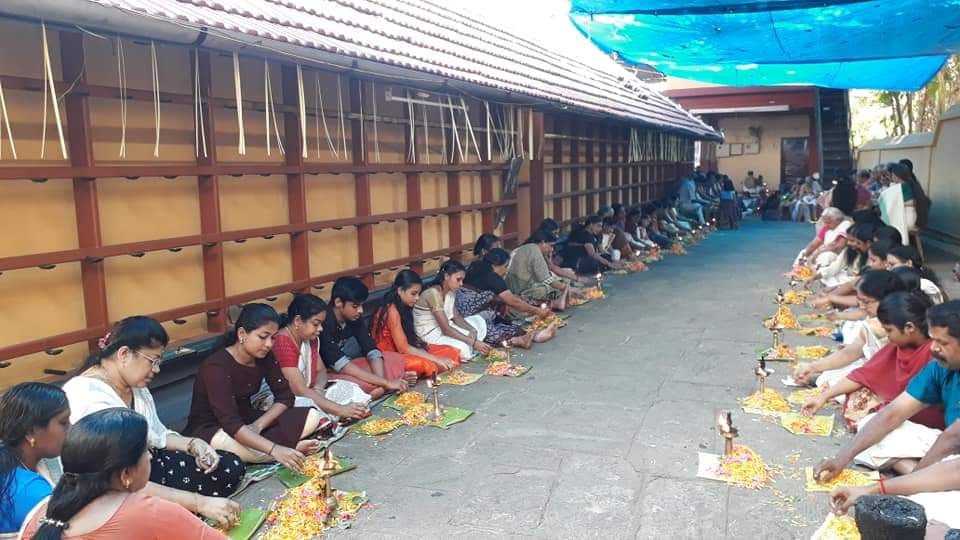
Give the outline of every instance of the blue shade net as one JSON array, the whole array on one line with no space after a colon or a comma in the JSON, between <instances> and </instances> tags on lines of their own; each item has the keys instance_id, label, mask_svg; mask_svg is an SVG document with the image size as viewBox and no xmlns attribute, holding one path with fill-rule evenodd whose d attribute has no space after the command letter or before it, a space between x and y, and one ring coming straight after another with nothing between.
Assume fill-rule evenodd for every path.
<instances>
[{"instance_id":1,"label":"blue shade net","mask_svg":"<svg viewBox=\"0 0 960 540\"><path fill-rule=\"evenodd\" d=\"M572 0L570 18L579 30L605 52L616 53L624 62L651 65L665 74L712 83L736 86L802 84L836 88L864 88L886 90L915 90L924 86L943 65L950 54L960 52L960 0Z\"/></svg>"}]
</instances>

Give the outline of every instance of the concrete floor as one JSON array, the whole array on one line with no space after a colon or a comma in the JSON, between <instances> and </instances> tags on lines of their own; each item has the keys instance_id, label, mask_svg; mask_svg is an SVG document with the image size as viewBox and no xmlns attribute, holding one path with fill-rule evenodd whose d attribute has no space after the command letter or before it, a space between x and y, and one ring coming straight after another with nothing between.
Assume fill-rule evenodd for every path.
<instances>
[{"instance_id":1,"label":"concrete floor","mask_svg":"<svg viewBox=\"0 0 960 540\"><path fill-rule=\"evenodd\" d=\"M486 377L467 387L443 387L442 402L476 411L472 418L447 430L402 428L379 440L349 435L335 446L337 454L351 457L359 468L335 479L336 488L366 491L371 501L351 530L333 532L330 538L477 538L606 538L809 538L828 511L826 494L802 491L801 469L833 454L846 437L818 438L793 436L772 421L740 413L733 414L743 441L784 472L770 489L752 491L696 478L697 451L719 452L723 445L712 428L715 410L736 407L735 399L753 391L754 348L770 341L760 322L775 311L772 300L795 253L813 234L810 225L750 222L739 231L715 233L685 257L669 257L646 274L609 278L609 298L573 310L571 324L554 340L516 359L534 368L520 380ZM265 506L283 490L276 478L252 486L241 498L244 505ZM775 363L772 387L779 389L787 366ZM788 334L790 345L827 342Z\"/></svg>"}]
</instances>

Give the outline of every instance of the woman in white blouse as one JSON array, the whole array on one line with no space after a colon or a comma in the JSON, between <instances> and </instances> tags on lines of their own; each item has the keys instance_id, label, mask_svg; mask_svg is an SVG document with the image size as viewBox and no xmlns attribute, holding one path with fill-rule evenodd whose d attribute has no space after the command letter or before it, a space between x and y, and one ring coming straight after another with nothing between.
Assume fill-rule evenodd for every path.
<instances>
[{"instance_id":1,"label":"woman in white blouse","mask_svg":"<svg viewBox=\"0 0 960 540\"><path fill-rule=\"evenodd\" d=\"M133 409L147 420L152 467L147 493L179 504L189 510L203 515L227 527L237 523L239 516L239 504L226 498L239 488L245 472L243 462L233 454L216 451L204 440L185 437L167 428L158 417L156 407L148 386L159 371L164 349L168 342L168 335L160 323L148 317L134 316L121 321L99 342L100 350L92 355L76 375L63 386L70 404L71 423L75 423L85 416L104 409L122 407Z\"/></svg>"}]
</instances>

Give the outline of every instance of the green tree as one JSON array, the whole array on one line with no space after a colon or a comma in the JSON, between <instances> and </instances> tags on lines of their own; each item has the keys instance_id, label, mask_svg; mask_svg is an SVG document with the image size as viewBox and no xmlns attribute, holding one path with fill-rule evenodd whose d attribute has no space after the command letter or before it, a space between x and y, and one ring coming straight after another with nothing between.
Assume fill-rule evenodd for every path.
<instances>
[{"instance_id":1,"label":"green tree","mask_svg":"<svg viewBox=\"0 0 960 540\"><path fill-rule=\"evenodd\" d=\"M960 102L960 57L953 55L934 78L921 90L914 92L899 92L883 91L875 93L877 101L888 109L884 124L888 132L888 136L897 136L933 130L941 114L950 107Z\"/></svg>"}]
</instances>

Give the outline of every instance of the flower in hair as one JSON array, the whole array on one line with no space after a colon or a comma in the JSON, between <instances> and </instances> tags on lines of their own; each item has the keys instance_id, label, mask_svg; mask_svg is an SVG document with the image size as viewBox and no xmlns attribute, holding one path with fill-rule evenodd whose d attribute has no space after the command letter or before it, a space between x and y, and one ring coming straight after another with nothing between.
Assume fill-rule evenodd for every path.
<instances>
[{"instance_id":1,"label":"flower in hair","mask_svg":"<svg viewBox=\"0 0 960 540\"><path fill-rule=\"evenodd\" d=\"M69 527L69 524L66 522L46 517L42 517L38 520L40 525L50 525L58 529L65 530Z\"/></svg>"},{"instance_id":2,"label":"flower in hair","mask_svg":"<svg viewBox=\"0 0 960 540\"><path fill-rule=\"evenodd\" d=\"M107 346L111 333L109 332L97 341L99 349L104 350Z\"/></svg>"}]
</instances>

